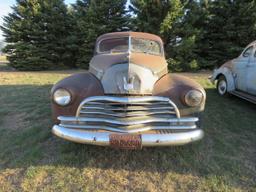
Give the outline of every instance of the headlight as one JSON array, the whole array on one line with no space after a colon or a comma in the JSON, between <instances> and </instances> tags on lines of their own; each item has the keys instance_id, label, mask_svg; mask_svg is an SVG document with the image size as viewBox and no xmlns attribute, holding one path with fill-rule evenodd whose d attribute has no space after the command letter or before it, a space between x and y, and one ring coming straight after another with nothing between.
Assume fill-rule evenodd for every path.
<instances>
[{"instance_id":1,"label":"headlight","mask_svg":"<svg viewBox=\"0 0 256 192\"><path fill-rule=\"evenodd\" d=\"M60 88L61 89L58 89L54 92L53 97L54 101L59 105L64 106L68 105L71 101L71 95L67 90Z\"/></svg>"},{"instance_id":2,"label":"headlight","mask_svg":"<svg viewBox=\"0 0 256 192\"><path fill-rule=\"evenodd\" d=\"M203 93L201 91L195 90L190 90L190 91L186 93L185 98L185 103L189 106L194 107L200 105L203 99Z\"/></svg>"}]
</instances>

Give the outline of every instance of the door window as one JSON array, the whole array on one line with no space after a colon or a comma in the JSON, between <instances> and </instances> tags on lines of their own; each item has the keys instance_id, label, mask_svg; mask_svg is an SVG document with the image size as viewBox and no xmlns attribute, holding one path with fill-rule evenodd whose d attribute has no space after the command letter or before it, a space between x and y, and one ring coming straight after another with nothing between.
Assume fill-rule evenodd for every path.
<instances>
[{"instance_id":1,"label":"door window","mask_svg":"<svg viewBox=\"0 0 256 192\"><path fill-rule=\"evenodd\" d=\"M243 52L243 57L249 57L251 54L253 50L253 46L252 46L248 48Z\"/></svg>"}]
</instances>

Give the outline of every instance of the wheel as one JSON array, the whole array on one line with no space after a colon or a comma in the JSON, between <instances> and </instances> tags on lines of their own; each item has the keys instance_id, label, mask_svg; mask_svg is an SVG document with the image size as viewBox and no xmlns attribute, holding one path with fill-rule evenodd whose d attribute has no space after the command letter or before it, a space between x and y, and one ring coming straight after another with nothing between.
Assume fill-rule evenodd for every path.
<instances>
[{"instance_id":1,"label":"wheel","mask_svg":"<svg viewBox=\"0 0 256 192\"><path fill-rule=\"evenodd\" d=\"M217 82L217 90L219 95L223 96L227 96L229 95L227 91L227 81L225 77L226 76L221 75L223 76L220 76Z\"/></svg>"}]
</instances>

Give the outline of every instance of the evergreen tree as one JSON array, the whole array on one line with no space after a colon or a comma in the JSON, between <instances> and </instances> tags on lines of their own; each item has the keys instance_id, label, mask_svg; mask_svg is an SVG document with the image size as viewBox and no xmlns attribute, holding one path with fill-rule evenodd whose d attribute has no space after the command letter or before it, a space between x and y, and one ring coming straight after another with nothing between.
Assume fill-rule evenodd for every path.
<instances>
[{"instance_id":1,"label":"evergreen tree","mask_svg":"<svg viewBox=\"0 0 256 192\"><path fill-rule=\"evenodd\" d=\"M78 51L78 56L77 60L78 66L83 68L87 68L90 60L93 55L94 48L96 39L99 35L110 32L121 31L124 26L125 28L128 24L128 18L125 8L126 0L95 0L91 1L83 0L78 0L75 6L74 6L77 24L77 31L79 42L80 47Z\"/></svg>"},{"instance_id":2,"label":"evergreen tree","mask_svg":"<svg viewBox=\"0 0 256 192\"><path fill-rule=\"evenodd\" d=\"M167 46L169 42L170 42L172 38L176 36L175 33L175 26L179 21L182 16L183 5L180 0L131 0L129 8L131 12L135 15L135 19L133 21L134 29L138 31L147 32L160 35Z\"/></svg>"},{"instance_id":3,"label":"evergreen tree","mask_svg":"<svg viewBox=\"0 0 256 192\"><path fill-rule=\"evenodd\" d=\"M170 68L174 70L192 70L202 68L212 68L215 64L220 65L227 60L236 57L246 45L255 39L256 21L256 2L253 0L169 0L131 0L131 10L135 16L134 22L135 30L148 32L160 35L164 41L166 54Z\"/></svg>"},{"instance_id":4,"label":"evergreen tree","mask_svg":"<svg viewBox=\"0 0 256 192\"><path fill-rule=\"evenodd\" d=\"M217 1L211 1L209 4L209 13L207 18L205 21L204 31L203 35L198 43L201 49L199 50L198 54L200 57L205 59L204 65L202 67L208 68L216 65L218 66L222 64L229 59L237 57L247 44L256 39L256 5L255 1L251 0L219 0Z\"/></svg>"},{"instance_id":5,"label":"evergreen tree","mask_svg":"<svg viewBox=\"0 0 256 192\"><path fill-rule=\"evenodd\" d=\"M4 17L4 23L1 28L8 44L4 50L9 56L7 57L12 67L22 70L40 70L59 67L63 66L63 59L65 51L65 44L67 32L66 24L67 14L66 6L62 0L17 0L16 5L12 7L13 12Z\"/></svg>"},{"instance_id":6,"label":"evergreen tree","mask_svg":"<svg viewBox=\"0 0 256 192\"><path fill-rule=\"evenodd\" d=\"M138 31L142 31L156 34L161 36L165 44L166 56L169 64L169 68L173 70L183 70L193 68L197 68L197 64L195 60L194 61L195 56L192 50L195 46L195 38L198 31L193 28L193 24L194 20L190 19L191 15L189 7L190 6L184 7L188 4L187 1L183 2L179 0L132 0L130 8L135 13L136 17L134 21L135 27Z\"/></svg>"},{"instance_id":7,"label":"evergreen tree","mask_svg":"<svg viewBox=\"0 0 256 192\"><path fill-rule=\"evenodd\" d=\"M68 6L67 9L66 28L66 37L64 38L65 50L64 54L63 55L63 62L65 66L73 68L79 67L77 65L78 51L81 43L79 41L79 37L83 36L77 32L80 30L77 30L78 25L76 24L76 20L77 18L75 14L75 10L74 10L73 6Z\"/></svg>"},{"instance_id":8,"label":"evergreen tree","mask_svg":"<svg viewBox=\"0 0 256 192\"><path fill-rule=\"evenodd\" d=\"M197 1L199 0L191 0L183 2L182 17L175 27L176 33L176 37L174 37L170 44L167 51L170 57L169 62L169 66L172 70L179 71L187 71L196 70L200 68L202 63L204 60L198 56L198 52L201 48L198 46L198 42L201 38L202 34L204 30L204 22L206 17L208 13L208 0Z\"/></svg>"}]
</instances>

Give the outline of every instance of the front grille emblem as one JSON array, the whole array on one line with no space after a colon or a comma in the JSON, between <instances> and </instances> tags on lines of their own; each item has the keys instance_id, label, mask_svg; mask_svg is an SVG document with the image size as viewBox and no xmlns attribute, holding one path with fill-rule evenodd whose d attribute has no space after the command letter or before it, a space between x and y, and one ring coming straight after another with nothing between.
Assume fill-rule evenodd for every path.
<instances>
[{"instance_id":1,"label":"front grille emblem","mask_svg":"<svg viewBox=\"0 0 256 192\"><path fill-rule=\"evenodd\" d=\"M134 81L135 77L134 76L132 77L127 77L129 78L127 83L127 79L124 75L123 80L123 87L125 91L130 91L134 90Z\"/></svg>"}]
</instances>

